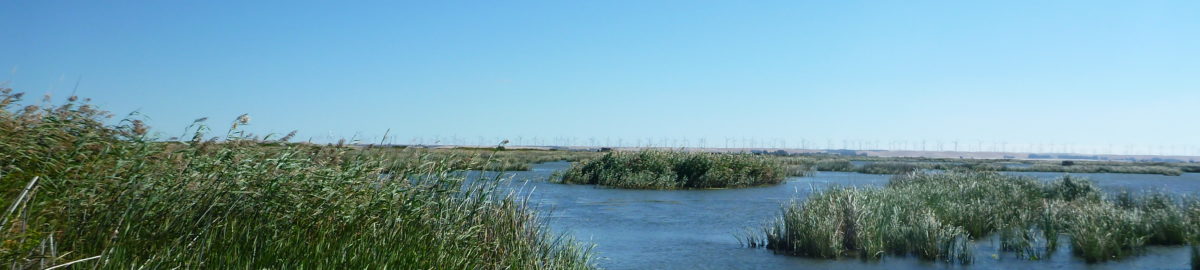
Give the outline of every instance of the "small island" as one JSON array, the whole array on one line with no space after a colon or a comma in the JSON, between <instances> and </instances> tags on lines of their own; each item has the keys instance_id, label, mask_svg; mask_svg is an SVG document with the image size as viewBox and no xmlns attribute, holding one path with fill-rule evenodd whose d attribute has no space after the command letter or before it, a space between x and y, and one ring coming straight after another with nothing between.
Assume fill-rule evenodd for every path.
<instances>
[{"instance_id":1,"label":"small island","mask_svg":"<svg viewBox=\"0 0 1200 270\"><path fill-rule=\"evenodd\" d=\"M685 189L734 188L781 184L786 176L793 175L785 164L779 160L757 155L722 153L707 153L657 150L642 150L635 152L610 152L601 157L582 161L573 165L563 173L561 178L555 179L561 183L596 185L615 188L636 189Z\"/></svg>"}]
</instances>

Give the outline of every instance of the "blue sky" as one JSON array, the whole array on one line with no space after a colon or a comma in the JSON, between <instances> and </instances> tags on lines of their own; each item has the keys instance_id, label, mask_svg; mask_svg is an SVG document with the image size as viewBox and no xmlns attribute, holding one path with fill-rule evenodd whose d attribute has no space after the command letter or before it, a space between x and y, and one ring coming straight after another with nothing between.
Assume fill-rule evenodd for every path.
<instances>
[{"instance_id":1,"label":"blue sky","mask_svg":"<svg viewBox=\"0 0 1200 270\"><path fill-rule=\"evenodd\" d=\"M753 137L758 144L827 146L848 140L889 146L920 141L1004 143L1011 145L1073 144L1080 151L1097 151L1198 154L1200 105L1200 1L780 1L475 1L370 2L230 1L4 1L0 3L0 78L21 91L64 98L74 91L119 114L140 111L163 136L176 136L195 118L207 116L220 128L243 112L253 116L252 130L260 133L301 131L299 138L326 141L352 137L378 141L388 128L395 141L491 142L502 138L549 142L560 137L634 144L639 140L687 139L693 146L703 138L709 147Z\"/></svg>"}]
</instances>

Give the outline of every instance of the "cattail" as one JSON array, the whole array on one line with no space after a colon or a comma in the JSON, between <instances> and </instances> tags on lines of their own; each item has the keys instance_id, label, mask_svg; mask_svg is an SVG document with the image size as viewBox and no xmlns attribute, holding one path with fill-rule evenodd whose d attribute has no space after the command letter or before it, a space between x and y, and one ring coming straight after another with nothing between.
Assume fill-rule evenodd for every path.
<instances>
[{"instance_id":1,"label":"cattail","mask_svg":"<svg viewBox=\"0 0 1200 270\"><path fill-rule=\"evenodd\" d=\"M78 100L78 96L73 95L68 98L69 103L70 102L74 102Z\"/></svg>"}]
</instances>

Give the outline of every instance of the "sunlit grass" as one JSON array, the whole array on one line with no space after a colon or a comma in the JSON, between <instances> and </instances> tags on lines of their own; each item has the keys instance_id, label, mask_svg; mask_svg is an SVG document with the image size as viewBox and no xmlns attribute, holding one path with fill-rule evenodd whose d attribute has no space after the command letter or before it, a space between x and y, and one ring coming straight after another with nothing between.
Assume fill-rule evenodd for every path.
<instances>
[{"instance_id":1,"label":"sunlit grass","mask_svg":"<svg viewBox=\"0 0 1200 270\"><path fill-rule=\"evenodd\" d=\"M562 161L574 162L603 155L602 153L586 151L571 151L527 149L479 148L429 149L412 148L398 149L384 147L373 149L387 155L389 159L399 162L417 163L429 160L438 160L446 163L454 170L520 171L527 171L531 169L531 165L545 162Z\"/></svg>"},{"instance_id":2,"label":"sunlit grass","mask_svg":"<svg viewBox=\"0 0 1200 270\"><path fill-rule=\"evenodd\" d=\"M496 188L494 181L467 182L455 173L456 164L419 154L411 160L391 160L386 153L345 146L316 146L255 137L239 128L250 123L248 117L241 117L229 124L229 132L212 139L204 120L198 120L189 130L190 137L178 142L151 141L141 120L125 120L114 126L105 125L107 114L75 98L60 106L11 109L22 97L7 89L0 92L0 183L6 208L0 226L0 260L13 269L42 269L69 263L76 268L134 269L200 268L207 269L367 269L590 269L589 251L569 238L550 233L543 222L524 201Z\"/></svg>"},{"instance_id":3,"label":"sunlit grass","mask_svg":"<svg viewBox=\"0 0 1200 270\"><path fill-rule=\"evenodd\" d=\"M785 204L779 217L759 234L750 236L745 240L752 246L764 246L780 253L821 258L854 257L877 259L890 254L911 255L926 259L969 264L972 260L973 241L980 241L991 235L997 235L1002 249L1027 259L1040 260L1053 253L1059 246L1059 235L1069 236L1072 253L1089 262L1117 259L1133 255L1145 245L1180 245L1194 238L1200 221L1194 209L1200 204L1193 200L1182 201L1168 195L1152 193L1109 200L1087 180L1067 176L1045 184L1034 179L981 172L948 172L944 173L914 173L895 176L885 188L834 188L816 193L804 200Z\"/></svg>"}]
</instances>

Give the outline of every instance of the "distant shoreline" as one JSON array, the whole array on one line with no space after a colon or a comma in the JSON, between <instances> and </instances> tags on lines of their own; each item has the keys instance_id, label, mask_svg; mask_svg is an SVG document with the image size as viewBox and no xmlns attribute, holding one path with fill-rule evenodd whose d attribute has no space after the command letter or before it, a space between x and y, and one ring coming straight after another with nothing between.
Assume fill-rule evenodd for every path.
<instances>
[{"instance_id":1,"label":"distant shoreline","mask_svg":"<svg viewBox=\"0 0 1200 270\"><path fill-rule=\"evenodd\" d=\"M1181 163L1200 163L1200 156L1172 155L1130 155L1108 154L1054 153L1007 152L925 151L901 150L868 150L822 149L778 148L722 148L708 147L704 148L690 147L681 149L686 151L718 152L773 153L780 151L787 154L825 154L851 156L882 157L940 158L951 159L1000 159L1023 160L1078 160L1101 161L1156 162ZM510 150L552 150L575 151L599 151L607 149L617 151L634 151L644 149L680 149L673 147L603 147L581 146L504 146ZM414 145L392 144L383 146L445 149L454 148L492 148L496 145L483 146L477 145ZM362 144L358 146L366 146L375 144Z\"/></svg>"}]
</instances>

